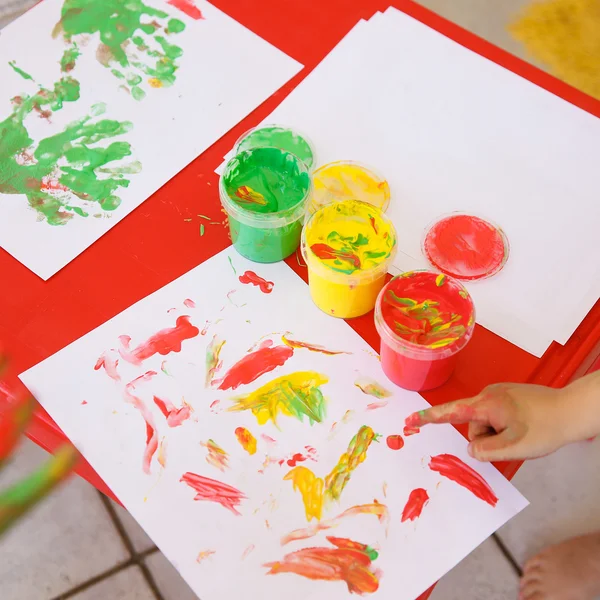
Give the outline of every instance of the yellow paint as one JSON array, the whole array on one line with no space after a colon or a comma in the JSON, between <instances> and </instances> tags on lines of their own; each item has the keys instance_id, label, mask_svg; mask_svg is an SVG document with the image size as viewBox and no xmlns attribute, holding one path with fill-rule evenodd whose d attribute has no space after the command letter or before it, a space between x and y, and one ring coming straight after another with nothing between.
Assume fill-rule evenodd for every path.
<instances>
[{"instance_id":1,"label":"yellow paint","mask_svg":"<svg viewBox=\"0 0 600 600\"><path fill-rule=\"evenodd\" d=\"M313 518L317 520L321 520L324 492L324 482L322 478L317 478L310 469L302 466L297 466L290 471L284 478L284 480L292 480L294 491L300 491L305 509L306 518L308 522Z\"/></svg>"},{"instance_id":2,"label":"yellow paint","mask_svg":"<svg viewBox=\"0 0 600 600\"><path fill-rule=\"evenodd\" d=\"M245 451L250 455L254 455L257 450L257 440L249 430L243 427L239 427L235 429L235 434L240 444Z\"/></svg>"},{"instance_id":3,"label":"yellow paint","mask_svg":"<svg viewBox=\"0 0 600 600\"><path fill-rule=\"evenodd\" d=\"M385 276L396 251L396 232L392 224L379 209L359 201L348 201L327 205L314 214L305 228L303 240L303 252L309 271L309 286L313 301L323 311L340 318L350 318L362 315L373 309L378 294L385 282ZM322 250L331 248L332 252Z\"/></svg>"},{"instance_id":4,"label":"yellow paint","mask_svg":"<svg viewBox=\"0 0 600 600\"><path fill-rule=\"evenodd\" d=\"M163 85L161 81L159 79L155 78L151 78L148 80L148 84L152 87L155 88L159 88L163 87Z\"/></svg>"},{"instance_id":5,"label":"yellow paint","mask_svg":"<svg viewBox=\"0 0 600 600\"><path fill-rule=\"evenodd\" d=\"M318 169L313 176L313 195L310 205L310 212L314 212L325 205L344 200L359 200L371 204L384 211L389 207L390 197L390 190L388 182L369 169L357 163L345 161L330 163Z\"/></svg>"},{"instance_id":6,"label":"yellow paint","mask_svg":"<svg viewBox=\"0 0 600 600\"><path fill-rule=\"evenodd\" d=\"M600 2L596 0L551 0L540 2L536 2L525 8L519 19L511 25L510 30L514 37L522 42L532 56L549 67L552 73L568 83L594 97L600 100Z\"/></svg>"},{"instance_id":7,"label":"yellow paint","mask_svg":"<svg viewBox=\"0 0 600 600\"><path fill-rule=\"evenodd\" d=\"M270 420L276 425L278 415L292 416L303 422L306 415L310 422L322 422L325 415L325 399L320 390L320 386L328 382L328 377L315 372L296 372L275 379L251 393L233 398L235 404L228 411L238 412L250 409L257 419L259 425L263 425Z\"/></svg>"}]
</instances>

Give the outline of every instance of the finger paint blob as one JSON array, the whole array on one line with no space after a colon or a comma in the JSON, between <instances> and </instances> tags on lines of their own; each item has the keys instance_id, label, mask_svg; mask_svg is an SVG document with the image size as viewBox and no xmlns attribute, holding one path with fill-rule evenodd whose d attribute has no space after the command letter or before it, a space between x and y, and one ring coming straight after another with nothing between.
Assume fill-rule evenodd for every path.
<instances>
[{"instance_id":1,"label":"finger paint blob","mask_svg":"<svg viewBox=\"0 0 600 600\"><path fill-rule=\"evenodd\" d=\"M315 154L313 147L306 137L289 128L276 125L259 127L254 128L247 132L239 139L234 148L235 155L256 148L263 148L268 147L281 149L291 153L303 161L309 170L313 167Z\"/></svg>"},{"instance_id":2,"label":"finger paint blob","mask_svg":"<svg viewBox=\"0 0 600 600\"><path fill-rule=\"evenodd\" d=\"M391 196L389 184L386 180L370 169L358 163L350 161L336 161L323 166L315 171L313 177L313 193L309 207L311 213L331 203L348 200L358 200L372 205L384 211L388 208Z\"/></svg>"},{"instance_id":3,"label":"finger paint blob","mask_svg":"<svg viewBox=\"0 0 600 600\"><path fill-rule=\"evenodd\" d=\"M309 285L312 299L321 310L336 317L349 318L360 316L373 309L378 294L385 282L385 276L396 251L396 232L392 223L379 209L360 201L352 200L327 205L316 212L308 221L303 232L302 250L309 272Z\"/></svg>"},{"instance_id":4,"label":"finger paint blob","mask_svg":"<svg viewBox=\"0 0 600 600\"><path fill-rule=\"evenodd\" d=\"M424 254L433 267L450 276L463 280L475 280L489 277L499 272L507 262L509 251L508 242L502 230L484 220L474 216L458 214L446 217L438 221L428 230L423 245Z\"/></svg>"},{"instance_id":5,"label":"finger paint blob","mask_svg":"<svg viewBox=\"0 0 600 600\"><path fill-rule=\"evenodd\" d=\"M383 370L390 380L406 389L420 391L434 388L446 382L453 372L459 351L467 344L473 333L475 321L475 309L470 295L459 282L443 274L426 271L414 271L395 277L383 288L377 300L374 322L381 337L381 359Z\"/></svg>"},{"instance_id":6,"label":"finger paint blob","mask_svg":"<svg viewBox=\"0 0 600 600\"><path fill-rule=\"evenodd\" d=\"M234 247L243 256L254 261L264 263L277 262L292 254L299 244L306 204L311 188L307 166L293 154L277 148L256 148L238 154L228 162L220 180L220 195L223 206L228 215L231 236Z\"/></svg>"}]
</instances>

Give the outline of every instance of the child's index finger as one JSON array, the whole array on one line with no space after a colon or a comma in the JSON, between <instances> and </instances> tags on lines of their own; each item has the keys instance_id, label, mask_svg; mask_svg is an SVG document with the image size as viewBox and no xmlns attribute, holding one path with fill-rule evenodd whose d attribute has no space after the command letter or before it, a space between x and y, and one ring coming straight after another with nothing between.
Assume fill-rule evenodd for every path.
<instances>
[{"instance_id":1,"label":"child's index finger","mask_svg":"<svg viewBox=\"0 0 600 600\"><path fill-rule=\"evenodd\" d=\"M480 397L475 397L443 404L419 411L409 415L405 421L406 425L412 427L420 427L429 424L440 424L444 423L459 424L468 423L476 419L476 413L474 404Z\"/></svg>"}]
</instances>

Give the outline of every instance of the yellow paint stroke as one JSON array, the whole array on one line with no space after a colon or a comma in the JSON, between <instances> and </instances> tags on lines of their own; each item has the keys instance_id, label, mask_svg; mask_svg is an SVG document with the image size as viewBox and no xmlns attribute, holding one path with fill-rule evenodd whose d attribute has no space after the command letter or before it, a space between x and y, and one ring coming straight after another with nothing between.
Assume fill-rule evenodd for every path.
<instances>
[{"instance_id":1,"label":"yellow paint stroke","mask_svg":"<svg viewBox=\"0 0 600 600\"><path fill-rule=\"evenodd\" d=\"M157 78L150 78L149 80L148 78L148 83L151 87L156 88L162 88L163 86L162 82Z\"/></svg>"},{"instance_id":2,"label":"yellow paint stroke","mask_svg":"<svg viewBox=\"0 0 600 600\"><path fill-rule=\"evenodd\" d=\"M360 377L355 381L354 385L360 389L364 394L372 396L379 399L389 397L393 394L374 380L368 377Z\"/></svg>"},{"instance_id":3,"label":"yellow paint stroke","mask_svg":"<svg viewBox=\"0 0 600 600\"><path fill-rule=\"evenodd\" d=\"M350 479L352 473L366 458L367 451L371 443L377 436L369 426L362 426L352 439L347 450L340 458L331 472L324 480L315 476L311 470L303 466L294 467L284 478L284 480L292 480L295 491L300 491L304 505L307 522L314 518L320 521L324 504L329 501L340 499L342 491Z\"/></svg>"},{"instance_id":4,"label":"yellow paint stroke","mask_svg":"<svg viewBox=\"0 0 600 600\"><path fill-rule=\"evenodd\" d=\"M208 558L216 553L216 551L214 550L207 550L203 551L200 551L195 561L199 564L204 561Z\"/></svg>"},{"instance_id":5,"label":"yellow paint stroke","mask_svg":"<svg viewBox=\"0 0 600 600\"><path fill-rule=\"evenodd\" d=\"M225 340L220 340L215 333L207 348L205 361L206 365L205 387L210 387L215 377L216 372L218 371L221 365L220 358L220 353L225 343Z\"/></svg>"},{"instance_id":6,"label":"yellow paint stroke","mask_svg":"<svg viewBox=\"0 0 600 600\"><path fill-rule=\"evenodd\" d=\"M531 56L547 66L554 75L595 98L600 99L600 2L596 0L549 0L533 3L524 9L519 17L509 28L513 36L524 44Z\"/></svg>"},{"instance_id":7,"label":"yellow paint stroke","mask_svg":"<svg viewBox=\"0 0 600 600\"><path fill-rule=\"evenodd\" d=\"M292 480L294 491L300 491L305 509L306 518L309 523L314 517L318 522L321 518L323 505L324 491L324 482L322 478L318 478L310 469L302 466L297 466L290 471L284 476L284 480Z\"/></svg>"},{"instance_id":8,"label":"yellow paint stroke","mask_svg":"<svg viewBox=\"0 0 600 600\"><path fill-rule=\"evenodd\" d=\"M344 518L354 516L365 514L372 514L376 516L381 524L385 526L387 536L387 531L390 519L389 511L386 505L380 503L376 500L371 504L358 505L351 507L332 519L316 523L306 528L294 530L282 537L281 542L282 546L294 541L304 540L315 536L321 531L327 530L338 526Z\"/></svg>"},{"instance_id":9,"label":"yellow paint stroke","mask_svg":"<svg viewBox=\"0 0 600 600\"><path fill-rule=\"evenodd\" d=\"M248 186L241 186L236 190L235 194L239 201L244 203L253 204L257 204L263 206L267 205L267 201L265 197L261 194Z\"/></svg>"},{"instance_id":10,"label":"yellow paint stroke","mask_svg":"<svg viewBox=\"0 0 600 600\"><path fill-rule=\"evenodd\" d=\"M313 178L313 195L310 205L310 211L314 212L323 206L337 201L358 200L371 204L384 211L386 210L389 204L391 194L388 182L369 169L359 164L350 162L336 162L327 164L315 171Z\"/></svg>"},{"instance_id":11,"label":"yellow paint stroke","mask_svg":"<svg viewBox=\"0 0 600 600\"><path fill-rule=\"evenodd\" d=\"M254 455L257 450L257 440L249 430L243 427L238 427L235 431L236 438L244 450L250 455Z\"/></svg>"},{"instance_id":12,"label":"yellow paint stroke","mask_svg":"<svg viewBox=\"0 0 600 600\"><path fill-rule=\"evenodd\" d=\"M221 448L214 440L210 439L206 442L200 442L201 446L205 447L208 451L206 458L206 462L223 472L229 467L229 454Z\"/></svg>"},{"instance_id":13,"label":"yellow paint stroke","mask_svg":"<svg viewBox=\"0 0 600 600\"><path fill-rule=\"evenodd\" d=\"M311 423L320 422L324 419L326 410L326 401L319 387L328 382L328 378L324 375L314 372L294 372L294 373L277 378L248 394L232 398L235 404L227 410L235 412L251 410L257 419L259 425L263 425L270 420L277 426L277 417L281 415L294 417L303 422L305 415Z\"/></svg>"}]
</instances>

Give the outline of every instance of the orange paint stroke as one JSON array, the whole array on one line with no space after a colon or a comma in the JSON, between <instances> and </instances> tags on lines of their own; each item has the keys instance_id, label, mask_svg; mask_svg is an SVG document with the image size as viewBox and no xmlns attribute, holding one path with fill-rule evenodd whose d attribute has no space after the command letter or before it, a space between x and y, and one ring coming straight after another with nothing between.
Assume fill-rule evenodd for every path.
<instances>
[{"instance_id":1,"label":"orange paint stroke","mask_svg":"<svg viewBox=\"0 0 600 600\"><path fill-rule=\"evenodd\" d=\"M195 561L199 564L206 560L208 558L216 553L216 551L214 550L207 550L203 551L200 551Z\"/></svg>"},{"instance_id":2,"label":"orange paint stroke","mask_svg":"<svg viewBox=\"0 0 600 600\"><path fill-rule=\"evenodd\" d=\"M167 452L167 443L165 437L163 437L160 442L158 449L157 459L162 468L166 468Z\"/></svg>"},{"instance_id":3,"label":"orange paint stroke","mask_svg":"<svg viewBox=\"0 0 600 600\"><path fill-rule=\"evenodd\" d=\"M372 561L377 560L378 554L372 547L342 538L326 537L335 548L319 547L307 548L285 555L282 561L268 563L263 566L270 569L267 574L292 573L313 580L336 581L344 581L348 587L348 591L359 595L377 592L379 585L379 573L371 569Z\"/></svg>"},{"instance_id":4,"label":"orange paint stroke","mask_svg":"<svg viewBox=\"0 0 600 600\"><path fill-rule=\"evenodd\" d=\"M389 511L386 505L380 503L375 500L372 504L357 505L346 510L334 518L314 524L302 529L297 529L287 534L281 538L281 546L285 545L291 542L310 538L315 536L321 531L327 530L338 526L343 519L354 516L366 514L376 515L380 523L384 525L387 531L390 519Z\"/></svg>"},{"instance_id":5,"label":"orange paint stroke","mask_svg":"<svg viewBox=\"0 0 600 600\"><path fill-rule=\"evenodd\" d=\"M93 369L97 371L103 368L108 376L112 379L119 382L121 378L117 371L119 360L111 357L108 352L104 352L98 359Z\"/></svg>"},{"instance_id":6,"label":"orange paint stroke","mask_svg":"<svg viewBox=\"0 0 600 600\"><path fill-rule=\"evenodd\" d=\"M322 346L299 341L291 339L284 334L281 339L283 343L293 349L306 349L313 352L321 353L327 355L352 354L351 352L341 351L337 351L329 350Z\"/></svg>"},{"instance_id":7,"label":"orange paint stroke","mask_svg":"<svg viewBox=\"0 0 600 600\"><path fill-rule=\"evenodd\" d=\"M229 454L221 448L214 440L210 439L206 442L201 442L200 445L206 448L208 451L206 458L207 463L223 472L229 467Z\"/></svg>"},{"instance_id":8,"label":"orange paint stroke","mask_svg":"<svg viewBox=\"0 0 600 600\"><path fill-rule=\"evenodd\" d=\"M238 441L244 450L250 455L254 455L257 450L257 441L256 439L249 430L243 427L239 427L235 429L235 434Z\"/></svg>"}]
</instances>

